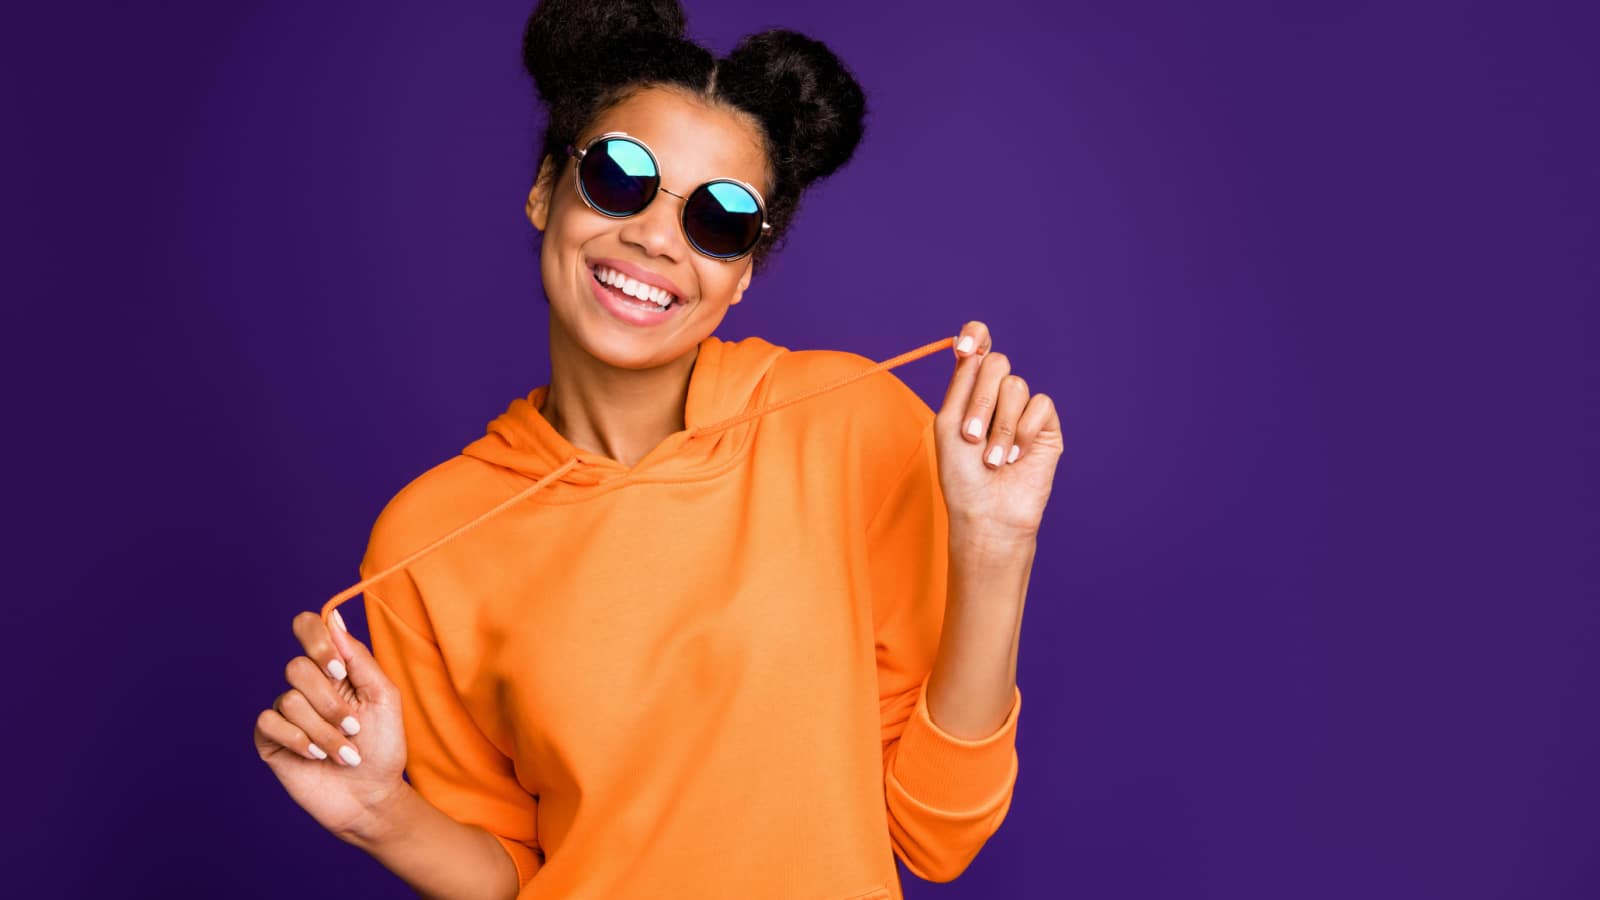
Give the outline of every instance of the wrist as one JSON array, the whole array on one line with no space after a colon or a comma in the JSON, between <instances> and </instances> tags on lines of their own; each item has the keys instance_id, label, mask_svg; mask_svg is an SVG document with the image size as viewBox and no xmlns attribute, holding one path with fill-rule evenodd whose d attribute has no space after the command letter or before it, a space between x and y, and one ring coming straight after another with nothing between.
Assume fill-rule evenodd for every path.
<instances>
[{"instance_id":1,"label":"wrist","mask_svg":"<svg viewBox=\"0 0 1600 900\"><path fill-rule=\"evenodd\" d=\"M1038 528L1022 528L995 524L992 520L952 517L949 521L949 547L952 558L970 564L986 566L1005 566L1031 562L1037 547Z\"/></svg>"},{"instance_id":2,"label":"wrist","mask_svg":"<svg viewBox=\"0 0 1600 900\"><path fill-rule=\"evenodd\" d=\"M407 781L400 779L389 792L367 806L366 811L350 826L334 833L343 841L366 850L383 844L408 831L407 823L415 817L415 805L421 798Z\"/></svg>"}]
</instances>

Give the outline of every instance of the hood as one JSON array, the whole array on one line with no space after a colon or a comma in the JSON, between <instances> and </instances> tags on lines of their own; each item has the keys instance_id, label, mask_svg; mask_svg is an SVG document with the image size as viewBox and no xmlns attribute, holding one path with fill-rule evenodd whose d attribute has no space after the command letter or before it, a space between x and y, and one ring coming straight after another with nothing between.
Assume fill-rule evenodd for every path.
<instances>
[{"instance_id":1,"label":"hood","mask_svg":"<svg viewBox=\"0 0 1600 900\"><path fill-rule=\"evenodd\" d=\"M712 336L702 340L690 375L684 413L685 429L670 435L631 468L602 454L575 447L538 412L548 392L547 384L512 402L506 411L489 423L486 434L465 447L461 453L538 479L576 458L578 465L559 476L558 484L579 486L599 484L631 475L661 479L692 478L731 463L750 436L751 425L705 432L699 430L756 408L766 400L773 363L788 350L755 337L733 344Z\"/></svg>"},{"instance_id":2,"label":"hood","mask_svg":"<svg viewBox=\"0 0 1600 900\"><path fill-rule=\"evenodd\" d=\"M485 435L464 447L462 454L514 470L535 479L535 483L371 576L332 596L320 611L326 624L334 608L391 574L405 568L465 532L540 491L580 490L646 472L665 479L687 478L731 464L749 437L751 420L845 386L879 371L887 370L953 346L955 337L942 338L837 380L777 399L769 397L771 365L788 350L756 337L730 344L712 336L702 341L691 376L685 404L685 429L669 436L631 468L605 456L574 447L537 412L548 388L543 386L512 402L506 412L491 421Z\"/></svg>"}]
</instances>

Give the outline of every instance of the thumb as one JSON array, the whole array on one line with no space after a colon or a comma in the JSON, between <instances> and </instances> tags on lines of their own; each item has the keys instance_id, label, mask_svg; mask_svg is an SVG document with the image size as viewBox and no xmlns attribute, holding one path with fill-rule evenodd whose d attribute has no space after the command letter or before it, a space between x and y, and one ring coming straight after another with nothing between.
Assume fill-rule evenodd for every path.
<instances>
[{"instance_id":1,"label":"thumb","mask_svg":"<svg viewBox=\"0 0 1600 900\"><path fill-rule=\"evenodd\" d=\"M371 652L349 632L337 610L329 614L330 630L335 647L346 662L349 681L360 700L376 700L388 685L388 681Z\"/></svg>"}]
</instances>

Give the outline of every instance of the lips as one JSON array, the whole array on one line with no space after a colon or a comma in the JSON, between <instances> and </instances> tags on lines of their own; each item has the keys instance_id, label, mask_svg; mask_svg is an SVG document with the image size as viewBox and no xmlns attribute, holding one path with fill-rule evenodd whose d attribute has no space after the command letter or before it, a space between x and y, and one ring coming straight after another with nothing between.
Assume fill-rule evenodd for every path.
<instances>
[{"instance_id":1,"label":"lips","mask_svg":"<svg viewBox=\"0 0 1600 900\"><path fill-rule=\"evenodd\" d=\"M666 310L681 303L681 299L675 296L671 300L666 306L660 306L653 299L644 297L636 297L624 291L622 287L601 280L598 269L591 269L591 278L605 290L612 292L624 302L645 304L649 304L648 308Z\"/></svg>"},{"instance_id":2,"label":"lips","mask_svg":"<svg viewBox=\"0 0 1600 900\"><path fill-rule=\"evenodd\" d=\"M657 287L673 295L679 302L685 298L684 292L667 277L628 262L613 258L591 258L584 261L592 273L596 266L604 266L642 283Z\"/></svg>"},{"instance_id":3,"label":"lips","mask_svg":"<svg viewBox=\"0 0 1600 900\"><path fill-rule=\"evenodd\" d=\"M651 327L675 318L677 310L683 305L681 300L675 300L664 309L649 301L638 301L600 282L591 270L590 284L591 291L597 302L608 314L626 324L637 327Z\"/></svg>"}]
</instances>

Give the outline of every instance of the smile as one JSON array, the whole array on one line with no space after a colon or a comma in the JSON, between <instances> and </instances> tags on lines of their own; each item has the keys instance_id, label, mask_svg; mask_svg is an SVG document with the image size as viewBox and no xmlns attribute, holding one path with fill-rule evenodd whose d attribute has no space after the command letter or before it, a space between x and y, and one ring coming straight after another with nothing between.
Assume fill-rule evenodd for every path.
<instances>
[{"instance_id":1,"label":"smile","mask_svg":"<svg viewBox=\"0 0 1600 900\"><path fill-rule=\"evenodd\" d=\"M683 306L680 299L660 289L639 283L603 266L591 268L589 283L598 302L615 318L633 326L651 326L675 317L675 312Z\"/></svg>"}]
</instances>

